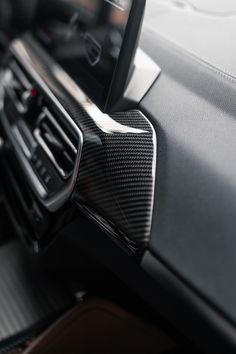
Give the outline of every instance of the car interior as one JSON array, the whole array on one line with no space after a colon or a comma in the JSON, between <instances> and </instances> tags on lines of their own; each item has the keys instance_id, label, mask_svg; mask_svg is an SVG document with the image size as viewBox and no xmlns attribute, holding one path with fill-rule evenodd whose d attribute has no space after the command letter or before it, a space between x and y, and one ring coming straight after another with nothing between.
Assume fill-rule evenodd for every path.
<instances>
[{"instance_id":1,"label":"car interior","mask_svg":"<svg viewBox=\"0 0 236 354\"><path fill-rule=\"evenodd\" d=\"M0 0L0 354L202 354L236 354L236 236L236 138L236 55L234 34L236 30L236 1L230 0Z\"/></svg>"}]
</instances>

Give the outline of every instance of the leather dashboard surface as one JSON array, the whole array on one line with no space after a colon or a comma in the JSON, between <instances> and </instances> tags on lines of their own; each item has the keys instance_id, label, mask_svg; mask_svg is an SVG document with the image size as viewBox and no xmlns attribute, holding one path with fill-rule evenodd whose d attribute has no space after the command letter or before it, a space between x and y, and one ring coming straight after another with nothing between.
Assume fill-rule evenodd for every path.
<instances>
[{"instance_id":1,"label":"leather dashboard surface","mask_svg":"<svg viewBox=\"0 0 236 354\"><path fill-rule=\"evenodd\" d=\"M236 54L233 34L236 28L236 3L232 1L190 1L188 6L182 1L162 1L152 0L147 8L145 29L142 34L142 47L162 67L162 75L142 103L142 110L151 118L156 129L159 140L155 206L150 247L150 252L190 288L234 325L236 321L236 286L235 279L236 259L235 255L236 245L235 231L236 227L236 119ZM154 15L153 7L159 15Z\"/></svg>"},{"instance_id":2,"label":"leather dashboard surface","mask_svg":"<svg viewBox=\"0 0 236 354\"><path fill-rule=\"evenodd\" d=\"M146 27L151 29L155 28L155 31L164 38L170 41L205 62L219 70L235 78L236 76L236 58L235 39L233 34L236 30L236 2L233 0L149 0L147 3L147 15Z\"/></svg>"}]
</instances>

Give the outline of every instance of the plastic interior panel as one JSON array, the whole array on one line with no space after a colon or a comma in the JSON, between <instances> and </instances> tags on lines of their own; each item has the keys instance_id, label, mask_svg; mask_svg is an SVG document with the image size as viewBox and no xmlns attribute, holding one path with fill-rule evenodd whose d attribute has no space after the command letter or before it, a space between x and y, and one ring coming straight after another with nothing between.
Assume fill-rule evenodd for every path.
<instances>
[{"instance_id":1,"label":"plastic interior panel","mask_svg":"<svg viewBox=\"0 0 236 354\"><path fill-rule=\"evenodd\" d=\"M75 122L83 134L84 142L77 182L73 197L74 201L87 208L101 224L106 223L108 228L112 228L117 236L128 248L132 252L138 252L144 248L149 241L153 204L156 163L157 140L155 132L151 124L141 112L137 110L121 113L110 116L104 114L88 99L74 82L48 56L29 35L24 41L16 41L13 45L12 51L38 84L48 91L50 97L58 100L63 108Z\"/></svg>"}]
</instances>

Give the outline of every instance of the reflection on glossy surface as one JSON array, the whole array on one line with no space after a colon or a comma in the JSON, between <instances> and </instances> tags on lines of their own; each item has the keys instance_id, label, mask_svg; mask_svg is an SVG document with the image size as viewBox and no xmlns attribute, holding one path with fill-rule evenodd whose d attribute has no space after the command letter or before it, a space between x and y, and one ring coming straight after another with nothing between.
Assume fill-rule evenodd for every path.
<instances>
[{"instance_id":1,"label":"reflection on glossy surface","mask_svg":"<svg viewBox=\"0 0 236 354\"><path fill-rule=\"evenodd\" d=\"M121 241L131 252L138 253L143 250L149 241L153 209L154 189L156 174L156 156L157 142L155 132L151 124L140 111L136 110L119 113L111 116L105 115L84 95L82 90L75 84L35 42L31 37L27 37L24 42L16 41L13 46L13 52L21 63L38 83L52 98L56 97L61 104L62 108L73 120L76 125L83 132L83 148L75 187L72 198L85 212L89 214L110 233Z\"/></svg>"},{"instance_id":2,"label":"reflection on glossy surface","mask_svg":"<svg viewBox=\"0 0 236 354\"><path fill-rule=\"evenodd\" d=\"M140 129L136 129L119 123L113 119L107 114L102 113L98 107L94 104L92 102L65 72L55 65L52 69L53 73L57 79L62 85L78 102L85 109L87 113L98 127L105 133L109 134L116 133L125 134L130 133L137 134L148 133L145 131Z\"/></svg>"},{"instance_id":3,"label":"reflection on glossy surface","mask_svg":"<svg viewBox=\"0 0 236 354\"><path fill-rule=\"evenodd\" d=\"M47 0L45 4L43 0L41 7L42 16L39 20L40 24L36 30L37 37L52 55L75 80L89 96L93 98L99 105L104 106L119 58L133 0Z\"/></svg>"}]
</instances>

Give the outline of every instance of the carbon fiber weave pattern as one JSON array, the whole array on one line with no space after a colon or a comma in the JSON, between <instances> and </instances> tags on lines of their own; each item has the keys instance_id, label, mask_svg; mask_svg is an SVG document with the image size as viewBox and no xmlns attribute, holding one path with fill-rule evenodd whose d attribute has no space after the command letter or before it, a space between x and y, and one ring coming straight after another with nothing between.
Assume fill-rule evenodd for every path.
<instances>
[{"instance_id":1,"label":"carbon fiber weave pattern","mask_svg":"<svg viewBox=\"0 0 236 354\"><path fill-rule=\"evenodd\" d=\"M139 129L145 132L141 134L130 133L124 134L108 134L95 127L90 123L86 129L83 151L76 189L75 190L74 197L77 201L85 203L90 209L95 207L95 211L112 225L124 238L128 238L127 243L131 249L142 248L147 244L149 239L152 209L153 185L153 132L149 124L138 111L132 111L125 114L121 113L112 117L120 124Z\"/></svg>"},{"instance_id":2,"label":"carbon fiber weave pattern","mask_svg":"<svg viewBox=\"0 0 236 354\"><path fill-rule=\"evenodd\" d=\"M88 112L86 105L90 104L89 100L81 102L76 101L72 94L61 85L60 79L63 72L56 76L56 66L42 48L28 37L20 43L29 58L31 67L40 77L70 116L82 131L84 138L82 156L77 181L73 195L73 200L83 206L103 224L107 224L132 252L139 252L144 249L149 240L152 216L156 160L156 136L153 127L143 114L137 110L115 114L109 117L101 115L99 124ZM24 64L18 52L17 58ZM109 123L116 129L108 129Z\"/></svg>"}]
</instances>

